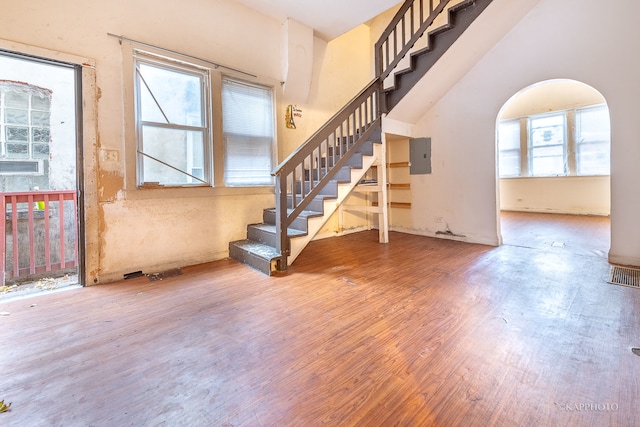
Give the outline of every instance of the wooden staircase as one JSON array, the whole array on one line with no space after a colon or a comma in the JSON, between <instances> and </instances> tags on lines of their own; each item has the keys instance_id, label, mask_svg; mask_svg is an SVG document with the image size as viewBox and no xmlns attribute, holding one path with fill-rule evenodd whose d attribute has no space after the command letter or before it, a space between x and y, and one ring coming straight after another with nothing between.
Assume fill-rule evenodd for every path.
<instances>
[{"instance_id":1,"label":"wooden staircase","mask_svg":"<svg viewBox=\"0 0 640 427\"><path fill-rule=\"evenodd\" d=\"M324 225L351 192L361 181L366 173L373 164L379 162L381 143L379 125L378 130L349 158L347 164L339 169L335 176L324 185L318 195L312 198L309 203L291 223L287 229L290 251L286 261L277 249L277 208L264 209L262 223L247 225L247 239L229 243L230 257L246 264L270 276L273 272L283 270L280 263L287 262L291 264ZM308 193L313 187L318 185L318 167L304 170L304 179L296 182L296 193L287 194L287 214L292 214L295 199L300 200L304 192ZM328 154L320 158L314 165L319 165L322 170L333 162L332 149Z\"/></svg>"},{"instance_id":2,"label":"wooden staircase","mask_svg":"<svg viewBox=\"0 0 640 427\"><path fill-rule=\"evenodd\" d=\"M285 271L359 182L373 164L385 165L384 152L384 138L381 131L384 114L390 111L427 72L492 0L407 0L400 8L375 46L376 62L376 78L274 170L276 199L276 207L263 211L263 223L248 225L247 238L229 244L229 256L269 275L277 271ZM377 207L384 229L380 240L384 243L387 229L386 178L377 185L382 189L384 203Z\"/></svg>"}]
</instances>

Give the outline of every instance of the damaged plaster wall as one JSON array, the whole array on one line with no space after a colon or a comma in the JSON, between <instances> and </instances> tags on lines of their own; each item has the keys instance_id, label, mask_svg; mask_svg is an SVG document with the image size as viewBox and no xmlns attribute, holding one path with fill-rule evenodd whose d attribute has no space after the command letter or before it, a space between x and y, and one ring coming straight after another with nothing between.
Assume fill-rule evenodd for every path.
<instances>
[{"instance_id":1,"label":"damaged plaster wall","mask_svg":"<svg viewBox=\"0 0 640 427\"><path fill-rule=\"evenodd\" d=\"M106 33L122 35L169 49L221 63L256 74L267 80L279 81L281 72L280 51L281 41L280 22L230 1L189 0L158 5L151 0L117 1L99 0L80 5L73 0L52 0L43 7L35 8L28 2L11 2L3 6L3 13L0 17L0 38L95 59L95 77L97 134L93 150L86 150L85 179L95 184L95 191L88 192L87 232L88 284L101 283L121 279L125 273L137 270L148 272L223 258L228 254L228 242L245 236L247 223L260 221L262 207L273 205L273 197L269 189L236 189L154 190L146 191L126 188L127 166L136 160L128 156L126 148L136 142L126 137L125 129L133 118L126 115L124 109L126 98L122 50L117 40Z\"/></svg>"},{"instance_id":2,"label":"damaged plaster wall","mask_svg":"<svg viewBox=\"0 0 640 427\"><path fill-rule=\"evenodd\" d=\"M103 283L121 279L125 273L141 270L148 273L225 258L228 254L228 242L246 237L246 224L261 222L263 209L274 205L273 189L268 187L255 188L137 189L130 184L135 181L135 139L131 132L133 118L128 107L132 97L126 51L110 33L219 63L257 75L261 81L273 82L277 102L278 158L283 159L364 86L371 79L370 46L366 30L362 28L329 43L314 37L312 82L308 101L300 106L304 116L297 131L285 132L284 119L287 105L297 102L285 98L279 83L282 79L282 23L230 0L189 0L159 4L150 0L97 0L80 5L72 0L51 0L45 7L35 8L28 2L11 2L4 5L0 21L0 38L17 41L24 46L37 46L95 59L92 82L84 89L85 114L92 115L93 137L87 138L84 163L87 207L86 212L87 284Z\"/></svg>"}]
</instances>

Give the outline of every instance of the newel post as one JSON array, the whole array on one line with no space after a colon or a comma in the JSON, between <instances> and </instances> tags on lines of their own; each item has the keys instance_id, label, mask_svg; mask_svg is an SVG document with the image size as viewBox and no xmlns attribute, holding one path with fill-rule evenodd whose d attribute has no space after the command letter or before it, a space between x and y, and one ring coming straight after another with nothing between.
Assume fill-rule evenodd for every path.
<instances>
[{"instance_id":1,"label":"newel post","mask_svg":"<svg viewBox=\"0 0 640 427\"><path fill-rule=\"evenodd\" d=\"M281 172L275 175L276 208L276 248L282 257L278 267L280 271L287 271L287 259L290 252L289 247L289 243L287 233L288 226L287 219L287 181L285 176Z\"/></svg>"}]
</instances>

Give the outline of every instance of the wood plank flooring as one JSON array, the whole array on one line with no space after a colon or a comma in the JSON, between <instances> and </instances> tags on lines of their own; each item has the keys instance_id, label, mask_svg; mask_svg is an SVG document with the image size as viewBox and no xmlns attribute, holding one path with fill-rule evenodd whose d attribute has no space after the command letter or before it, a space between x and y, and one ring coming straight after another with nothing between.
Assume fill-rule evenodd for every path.
<instances>
[{"instance_id":1,"label":"wood plank flooring","mask_svg":"<svg viewBox=\"0 0 640 427\"><path fill-rule=\"evenodd\" d=\"M10 412L0 413L1 426L539 426L640 426L640 359L630 349L640 346L640 290L606 284L609 268L605 257L592 250L571 250L572 246L547 248L533 244L506 244L497 248L390 232L390 244L379 244L376 230L311 243L285 276L268 277L230 260L182 269L185 274L156 282L144 278L21 299L0 302L0 399L14 403ZM519 217L503 220L503 231L509 228ZM577 227L585 234L591 227L587 222ZM550 226L539 220L537 232Z\"/></svg>"}]
</instances>

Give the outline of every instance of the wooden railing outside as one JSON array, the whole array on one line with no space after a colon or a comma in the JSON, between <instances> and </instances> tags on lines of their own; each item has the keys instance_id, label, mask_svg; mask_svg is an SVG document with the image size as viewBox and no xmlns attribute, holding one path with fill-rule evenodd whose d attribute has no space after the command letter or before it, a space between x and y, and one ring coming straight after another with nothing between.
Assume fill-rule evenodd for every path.
<instances>
[{"instance_id":1,"label":"wooden railing outside","mask_svg":"<svg viewBox=\"0 0 640 427\"><path fill-rule=\"evenodd\" d=\"M22 279L32 276L78 267L77 195L75 190L59 191L16 192L0 193L0 198L5 218L0 224L0 247L2 251L1 276L2 284L9 279Z\"/></svg>"},{"instance_id":2,"label":"wooden railing outside","mask_svg":"<svg viewBox=\"0 0 640 427\"><path fill-rule=\"evenodd\" d=\"M431 25L439 14L443 12L450 0L407 0L401 7L375 46L376 75L374 80L304 143L283 161L271 174L275 177L276 205L276 248L282 256L279 265L279 270L287 270L287 258L290 253L287 231L291 224L341 168L346 165L350 156L357 151L372 133L381 127L381 114L388 112L382 96L382 83Z\"/></svg>"}]
</instances>

